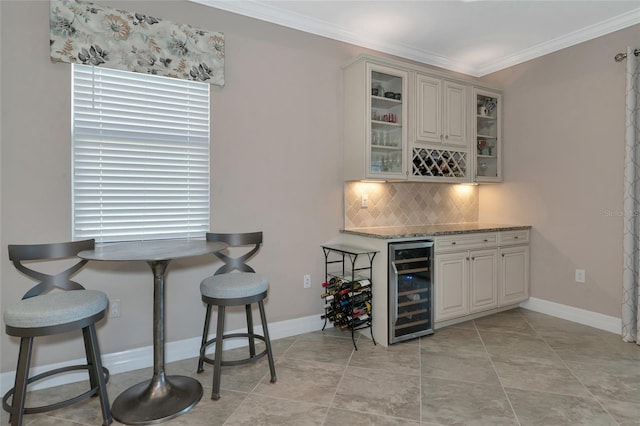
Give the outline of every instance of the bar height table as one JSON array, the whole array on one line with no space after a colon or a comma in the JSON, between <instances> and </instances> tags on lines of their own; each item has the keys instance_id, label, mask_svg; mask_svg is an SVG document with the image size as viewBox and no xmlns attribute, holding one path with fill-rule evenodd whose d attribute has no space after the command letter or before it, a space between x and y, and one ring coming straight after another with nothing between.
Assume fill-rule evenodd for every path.
<instances>
[{"instance_id":1,"label":"bar height table","mask_svg":"<svg viewBox=\"0 0 640 426\"><path fill-rule=\"evenodd\" d=\"M167 421L187 412L197 404L203 395L203 388L199 381L191 377L165 374L165 272L171 260L196 256L220 251L227 247L225 243L211 242L202 239L182 240L155 240L105 244L94 249L80 252L78 256L84 259L102 261L144 261L150 266L154 276L153 331L154 371L151 379L135 385L121 393L112 404L112 414L115 419L124 424L137 425L155 424Z\"/></svg>"}]
</instances>

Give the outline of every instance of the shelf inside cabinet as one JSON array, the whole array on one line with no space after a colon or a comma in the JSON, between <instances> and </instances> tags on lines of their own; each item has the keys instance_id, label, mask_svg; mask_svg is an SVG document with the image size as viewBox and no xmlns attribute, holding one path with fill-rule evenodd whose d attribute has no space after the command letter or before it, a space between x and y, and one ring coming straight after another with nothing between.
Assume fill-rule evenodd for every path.
<instances>
[{"instance_id":1,"label":"shelf inside cabinet","mask_svg":"<svg viewBox=\"0 0 640 426\"><path fill-rule=\"evenodd\" d=\"M371 120L372 126L374 129L378 128L382 129L387 128L401 128L403 124L396 122L397 123L375 120Z\"/></svg>"},{"instance_id":2,"label":"shelf inside cabinet","mask_svg":"<svg viewBox=\"0 0 640 426\"><path fill-rule=\"evenodd\" d=\"M393 99L379 96L375 96L371 95L371 103L372 107L377 108L390 108L402 105L402 100Z\"/></svg>"},{"instance_id":3,"label":"shelf inside cabinet","mask_svg":"<svg viewBox=\"0 0 640 426\"><path fill-rule=\"evenodd\" d=\"M402 148L397 146L393 146L381 145L373 144L372 143L371 148L378 150L397 151L401 149Z\"/></svg>"}]
</instances>

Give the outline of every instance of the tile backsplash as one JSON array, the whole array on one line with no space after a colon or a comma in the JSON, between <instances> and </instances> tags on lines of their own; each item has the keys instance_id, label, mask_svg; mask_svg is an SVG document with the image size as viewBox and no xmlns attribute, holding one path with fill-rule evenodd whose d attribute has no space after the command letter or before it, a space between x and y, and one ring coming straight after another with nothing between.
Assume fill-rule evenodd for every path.
<instances>
[{"instance_id":1,"label":"tile backsplash","mask_svg":"<svg viewBox=\"0 0 640 426\"><path fill-rule=\"evenodd\" d=\"M388 226L407 226L452 223L471 222L478 222L478 186L454 184L424 183L383 183L361 182L346 182L344 188L344 194L345 228L377 227ZM367 208L362 208L362 194L367 196Z\"/></svg>"}]
</instances>

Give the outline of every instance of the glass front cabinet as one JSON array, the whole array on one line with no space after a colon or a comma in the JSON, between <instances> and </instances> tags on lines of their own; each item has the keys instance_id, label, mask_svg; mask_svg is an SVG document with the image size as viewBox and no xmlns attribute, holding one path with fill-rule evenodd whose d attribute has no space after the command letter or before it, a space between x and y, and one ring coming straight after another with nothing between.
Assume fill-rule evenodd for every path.
<instances>
[{"instance_id":1,"label":"glass front cabinet","mask_svg":"<svg viewBox=\"0 0 640 426\"><path fill-rule=\"evenodd\" d=\"M478 88L474 88L473 95L474 99L473 103L475 110L472 116L475 117L474 124L474 138L473 142L476 146L471 148L475 155L475 181L480 183L483 182L501 182L502 178L501 155L502 155L501 118L502 99L499 93Z\"/></svg>"},{"instance_id":2,"label":"glass front cabinet","mask_svg":"<svg viewBox=\"0 0 640 426\"><path fill-rule=\"evenodd\" d=\"M407 180L407 104L406 100L408 75L407 71L366 61L359 61L344 70L345 112L344 136L345 140L345 180L379 179L384 180Z\"/></svg>"}]
</instances>

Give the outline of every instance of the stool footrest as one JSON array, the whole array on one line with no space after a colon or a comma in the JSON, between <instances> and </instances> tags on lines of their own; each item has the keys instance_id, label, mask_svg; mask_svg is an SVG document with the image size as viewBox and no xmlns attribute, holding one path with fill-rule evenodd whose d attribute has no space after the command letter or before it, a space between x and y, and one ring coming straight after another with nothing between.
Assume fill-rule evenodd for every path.
<instances>
[{"instance_id":1,"label":"stool footrest","mask_svg":"<svg viewBox=\"0 0 640 426\"><path fill-rule=\"evenodd\" d=\"M23 414L38 414L66 407L81 401L85 400L98 393L100 387L96 386L77 396L63 401L47 405L35 407L24 407ZM41 373L32 377L27 380L27 386L39 380L59 374L79 370L89 370L90 366L86 364L77 365L62 367ZM13 413L13 399L10 405L8 400L15 394L15 387L9 390L4 396L2 402L4 410L10 413ZM102 368L105 379L105 384L108 382L110 374L108 369L104 367Z\"/></svg>"},{"instance_id":2,"label":"stool footrest","mask_svg":"<svg viewBox=\"0 0 640 426\"><path fill-rule=\"evenodd\" d=\"M228 366L239 365L256 361L267 355L267 348L261 352L248 358L237 360L221 360L221 366ZM266 343L266 340L264 336L250 333L233 333L233 334L222 335L222 340L229 338L252 338L260 340ZM216 359L205 356L206 348L217 342L218 338L216 337L206 342L202 347L200 356L202 361L213 366Z\"/></svg>"}]
</instances>

